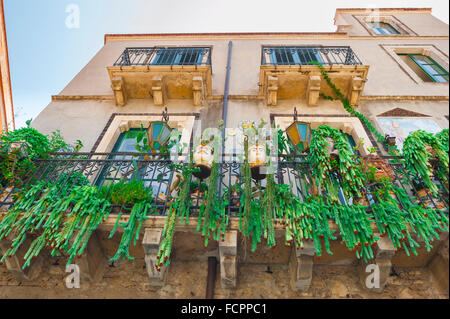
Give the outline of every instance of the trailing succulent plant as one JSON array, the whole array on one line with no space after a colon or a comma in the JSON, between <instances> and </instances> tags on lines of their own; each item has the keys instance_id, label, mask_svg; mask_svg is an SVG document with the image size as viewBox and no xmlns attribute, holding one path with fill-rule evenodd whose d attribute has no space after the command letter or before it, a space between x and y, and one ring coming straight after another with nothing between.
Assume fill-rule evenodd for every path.
<instances>
[{"instance_id":1,"label":"trailing succulent plant","mask_svg":"<svg viewBox=\"0 0 450 319\"><path fill-rule=\"evenodd\" d=\"M438 178L446 189L448 195L448 186L449 160L446 148L439 140L443 138L441 134L440 139L431 133L419 130L410 134L406 139L404 143L403 150L404 161L407 169L411 174L420 178L420 179L430 191L433 196L437 197L439 189L432 179L434 176ZM433 169L433 166L430 162L433 156L431 153L434 153L435 160L439 161L436 169ZM427 146L431 147L432 152L430 153Z\"/></svg>"},{"instance_id":2,"label":"trailing succulent plant","mask_svg":"<svg viewBox=\"0 0 450 319\"><path fill-rule=\"evenodd\" d=\"M35 234L39 236L34 240L25 256L24 268L30 265L32 258L36 257L44 247L50 248L52 256L66 255L69 265L76 256L81 256L85 250L89 239L92 233L108 214L109 210L109 203L104 199L98 199L98 188L89 186L85 177L78 173L72 174L63 174L56 182L49 182L39 181L23 194L19 198L13 207L0 224L0 238L4 238L12 232L16 235L9 250L4 254L2 261L9 256L14 255L24 242L28 234Z\"/></svg>"},{"instance_id":3,"label":"trailing succulent plant","mask_svg":"<svg viewBox=\"0 0 450 319\"><path fill-rule=\"evenodd\" d=\"M311 164L312 174L316 181L316 185L327 191L328 199L333 203L339 203L338 190L340 186L345 196L350 197L362 197L361 189L364 185L364 181L362 172L350 149L344 136L336 129L324 125L315 130L313 130L309 156L308 160ZM338 153L338 160L334 162L327 150L328 143L326 138L331 138Z\"/></svg>"}]
</instances>

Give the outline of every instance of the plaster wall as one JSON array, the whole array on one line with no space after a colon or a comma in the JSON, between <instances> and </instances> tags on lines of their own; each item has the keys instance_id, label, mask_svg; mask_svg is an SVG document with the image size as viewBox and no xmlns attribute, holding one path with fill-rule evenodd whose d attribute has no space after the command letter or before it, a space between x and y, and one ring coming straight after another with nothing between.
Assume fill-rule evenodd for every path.
<instances>
[{"instance_id":1,"label":"plaster wall","mask_svg":"<svg viewBox=\"0 0 450 319\"><path fill-rule=\"evenodd\" d=\"M365 86L364 95L448 95L448 83L415 83L391 56L385 51L381 45L415 46L432 46L443 54L447 64L442 66L448 69L448 57L449 47L448 40L430 39L399 39L385 40L367 39L361 40L353 38L338 39L331 36L327 39L297 38L297 39L281 37L277 39L269 38L265 39L241 39L235 36L229 36L233 43L230 89L230 95L258 95L259 91L258 85L261 60L261 50L263 45L286 46L290 45L307 46L349 46L353 49L364 65L370 65L369 79ZM167 40L147 41L109 42L98 53L60 93L60 95L112 95L111 83L106 69L107 65L111 67L127 47L180 46L212 46L212 95L223 95L228 49L228 40L205 40L201 38L194 40L176 40L168 35Z\"/></svg>"}]
</instances>

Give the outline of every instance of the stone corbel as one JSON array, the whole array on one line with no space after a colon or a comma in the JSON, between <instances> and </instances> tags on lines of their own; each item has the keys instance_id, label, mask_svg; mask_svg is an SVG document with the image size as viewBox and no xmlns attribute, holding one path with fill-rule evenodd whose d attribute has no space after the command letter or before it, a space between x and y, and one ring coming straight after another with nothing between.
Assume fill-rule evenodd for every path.
<instances>
[{"instance_id":1,"label":"stone corbel","mask_svg":"<svg viewBox=\"0 0 450 319\"><path fill-rule=\"evenodd\" d=\"M321 76L319 75L312 75L309 77L308 84L306 94L307 102L309 106L317 106L319 101L319 96L321 85Z\"/></svg>"},{"instance_id":2,"label":"stone corbel","mask_svg":"<svg viewBox=\"0 0 450 319\"><path fill-rule=\"evenodd\" d=\"M116 105L120 106L124 106L126 104L126 100L125 87L122 77L113 77L111 81L112 83L111 87L114 93L116 104Z\"/></svg>"},{"instance_id":3,"label":"stone corbel","mask_svg":"<svg viewBox=\"0 0 450 319\"><path fill-rule=\"evenodd\" d=\"M377 267L374 269L367 268L368 264L361 262L361 273L360 278L363 288L367 289L376 293L382 293L390 274L392 266L392 258L395 254L395 250L392 241L386 236L379 239L377 243L377 247L375 253L375 263ZM378 287L373 287L370 285L374 284L372 278L375 274L377 271L379 280ZM379 234L375 234L373 235L379 237Z\"/></svg>"},{"instance_id":4,"label":"stone corbel","mask_svg":"<svg viewBox=\"0 0 450 319\"><path fill-rule=\"evenodd\" d=\"M221 280L221 285L223 289L236 288L237 266L237 231L230 231L225 234L224 241L219 243L220 270Z\"/></svg>"},{"instance_id":5,"label":"stone corbel","mask_svg":"<svg viewBox=\"0 0 450 319\"><path fill-rule=\"evenodd\" d=\"M104 272L107 265L107 258L102 247L100 237L99 239L98 234L95 230L92 234L88 242L85 255L82 258L74 260L74 263L78 265L80 269L80 273L81 279L92 283L99 282L103 277Z\"/></svg>"},{"instance_id":6,"label":"stone corbel","mask_svg":"<svg viewBox=\"0 0 450 319\"><path fill-rule=\"evenodd\" d=\"M299 248L295 245L292 247L290 260L289 265L290 274L291 278L291 288L295 291L307 291L310 287L312 279L312 275L314 260L315 249L313 241L309 241L304 243L304 248Z\"/></svg>"},{"instance_id":7,"label":"stone corbel","mask_svg":"<svg viewBox=\"0 0 450 319\"><path fill-rule=\"evenodd\" d=\"M270 76L268 76L267 96L267 105L270 106L276 106L277 104L278 84L278 77Z\"/></svg>"},{"instance_id":8,"label":"stone corbel","mask_svg":"<svg viewBox=\"0 0 450 319\"><path fill-rule=\"evenodd\" d=\"M162 228L146 228L144 236L142 243L144 249L146 266L151 286L158 286L160 287L165 285L167 277L166 275L167 271L167 266L162 266L161 271L157 271L156 266L159 262L157 258L163 230Z\"/></svg>"},{"instance_id":9,"label":"stone corbel","mask_svg":"<svg viewBox=\"0 0 450 319\"><path fill-rule=\"evenodd\" d=\"M161 106L165 105L166 95L163 79L161 76L154 76L152 80L152 91L154 103L155 106Z\"/></svg>"},{"instance_id":10,"label":"stone corbel","mask_svg":"<svg viewBox=\"0 0 450 319\"><path fill-rule=\"evenodd\" d=\"M202 106L203 102L203 80L201 76L194 76L193 79L193 102L194 106Z\"/></svg>"},{"instance_id":11,"label":"stone corbel","mask_svg":"<svg viewBox=\"0 0 450 319\"><path fill-rule=\"evenodd\" d=\"M31 262L31 265L27 269L23 270L19 258L16 253L16 255L10 256L5 259L5 263L7 270L11 273L15 280L20 282L31 281L38 278L41 273L45 259L42 255L37 256L36 260ZM12 243L12 240L4 239L0 241L0 255L3 256L10 247ZM18 253L24 250L20 248Z\"/></svg>"},{"instance_id":12,"label":"stone corbel","mask_svg":"<svg viewBox=\"0 0 450 319\"><path fill-rule=\"evenodd\" d=\"M356 106L359 104L359 100L361 96L363 90L364 84L363 79L360 77L355 76L351 78L350 88L350 94L349 99L350 103L352 106Z\"/></svg>"}]
</instances>

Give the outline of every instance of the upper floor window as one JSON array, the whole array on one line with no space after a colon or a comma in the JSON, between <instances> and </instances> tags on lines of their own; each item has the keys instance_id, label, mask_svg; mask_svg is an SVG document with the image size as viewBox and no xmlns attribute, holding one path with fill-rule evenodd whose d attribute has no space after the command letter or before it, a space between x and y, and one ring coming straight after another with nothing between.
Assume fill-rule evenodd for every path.
<instances>
[{"instance_id":1,"label":"upper floor window","mask_svg":"<svg viewBox=\"0 0 450 319\"><path fill-rule=\"evenodd\" d=\"M115 65L123 66L140 65L211 65L210 56L211 48L207 47L182 47L162 48L155 47L151 48L126 48L119 58L114 64Z\"/></svg>"},{"instance_id":2,"label":"upper floor window","mask_svg":"<svg viewBox=\"0 0 450 319\"><path fill-rule=\"evenodd\" d=\"M324 65L331 65L335 64L342 65L361 65L362 63L350 47L335 47L337 46L329 47L303 47L300 46L296 47L263 47L263 52L262 65L307 65L313 62L318 62Z\"/></svg>"},{"instance_id":3,"label":"upper floor window","mask_svg":"<svg viewBox=\"0 0 450 319\"><path fill-rule=\"evenodd\" d=\"M388 34L402 34L390 24L385 22L368 22L369 25L375 33L375 34L379 35Z\"/></svg>"},{"instance_id":4,"label":"upper floor window","mask_svg":"<svg viewBox=\"0 0 450 319\"><path fill-rule=\"evenodd\" d=\"M449 73L441 66L434 60L431 57L420 54L397 54L424 82L449 82Z\"/></svg>"}]
</instances>

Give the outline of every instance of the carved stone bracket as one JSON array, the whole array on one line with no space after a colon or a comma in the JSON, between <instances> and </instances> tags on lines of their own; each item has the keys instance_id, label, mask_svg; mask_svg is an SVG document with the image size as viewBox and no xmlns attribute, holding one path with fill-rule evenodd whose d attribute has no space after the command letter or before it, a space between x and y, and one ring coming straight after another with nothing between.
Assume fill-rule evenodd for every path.
<instances>
[{"instance_id":1,"label":"carved stone bracket","mask_svg":"<svg viewBox=\"0 0 450 319\"><path fill-rule=\"evenodd\" d=\"M157 258L159 251L159 246L161 241L161 237L163 230L162 228L146 228L144 236L142 243L144 249L146 266L151 286L164 286L166 282L167 276L167 267L164 265L159 273L155 267L159 263Z\"/></svg>"},{"instance_id":2,"label":"carved stone bracket","mask_svg":"<svg viewBox=\"0 0 450 319\"><path fill-rule=\"evenodd\" d=\"M395 254L395 250L392 241L387 237L382 237L378 240L375 255L375 263L377 267L375 270L367 269L367 263L361 262L360 280L363 288L368 289L376 293L382 293L386 284L388 278L390 274L392 266L392 258ZM379 280L378 287L369 286L375 282L372 282L372 278L367 278L374 275L377 271ZM378 233L374 235L379 237ZM377 276L375 276L375 281Z\"/></svg>"},{"instance_id":3,"label":"carved stone bracket","mask_svg":"<svg viewBox=\"0 0 450 319\"><path fill-rule=\"evenodd\" d=\"M237 267L237 231L230 231L225 234L225 240L219 243L220 270L221 280L221 285L223 289L227 289L236 287Z\"/></svg>"},{"instance_id":4,"label":"carved stone bracket","mask_svg":"<svg viewBox=\"0 0 450 319\"><path fill-rule=\"evenodd\" d=\"M319 95L321 87L321 76L317 75L312 75L309 77L308 84L306 94L307 102L309 106L317 106L319 101Z\"/></svg>"},{"instance_id":5,"label":"carved stone bracket","mask_svg":"<svg viewBox=\"0 0 450 319\"><path fill-rule=\"evenodd\" d=\"M193 88L192 86L193 94L193 102L194 106L202 106L203 102L204 91L203 80L201 76L194 76L193 79Z\"/></svg>"},{"instance_id":6,"label":"carved stone bracket","mask_svg":"<svg viewBox=\"0 0 450 319\"><path fill-rule=\"evenodd\" d=\"M278 77L270 76L268 76L267 96L267 105L270 106L275 106L277 105L278 87Z\"/></svg>"},{"instance_id":7,"label":"carved stone bracket","mask_svg":"<svg viewBox=\"0 0 450 319\"><path fill-rule=\"evenodd\" d=\"M349 94L349 100L351 105L355 106L359 104L359 100L362 94L363 89L364 87L364 83L362 78L357 76L355 76L351 78L351 80Z\"/></svg>"},{"instance_id":8,"label":"carved stone bracket","mask_svg":"<svg viewBox=\"0 0 450 319\"><path fill-rule=\"evenodd\" d=\"M303 249L298 249L295 245L292 247L290 261L289 265L291 280L291 286L294 291L307 291L310 287L312 279L312 274L314 261L314 256L315 252L314 243L310 241L304 243Z\"/></svg>"},{"instance_id":9,"label":"carved stone bracket","mask_svg":"<svg viewBox=\"0 0 450 319\"><path fill-rule=\"evenodd\" d=\"M116 104L116 105L120 106L124 106L126 103L126 98L124 82L122 77L115 77L111 79L112 84L111 86L114 93Z\"/></svg>"},{"instance_id":10,"label":"carved stone bracket","mask_svg":"<svg viewBox=\"0 0 450 319\"><path fill-rule=\"evenodd\" d=\"M154 103L155 106L161 106L165 105L166 99L166 93L164 85L163 77L159 76L154 76L152 79L152 91Z\"/></svg>"}]
</instances>

